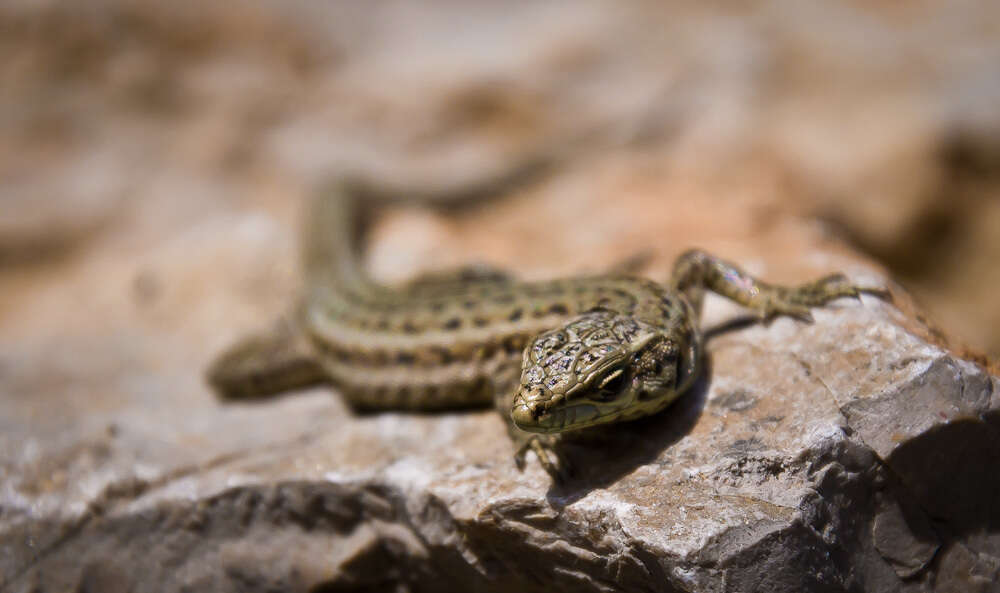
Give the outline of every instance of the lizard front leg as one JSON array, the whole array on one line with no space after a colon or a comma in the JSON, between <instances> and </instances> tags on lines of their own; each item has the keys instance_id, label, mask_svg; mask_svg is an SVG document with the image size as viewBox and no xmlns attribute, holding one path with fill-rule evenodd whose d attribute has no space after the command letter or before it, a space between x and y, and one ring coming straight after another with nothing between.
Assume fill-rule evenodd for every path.
<instances>
[{"instance_id":1,"label":"lizard front leg","mask_svg":"<svg viewBox=\"0 0 1000 593\"><path fill-rule=\"evenodd\" d=\"M526 453L530 450L534 452L540 464L557 482L565 482L571 474L569 464L557 448L558 436L532 433L522 430L515 425L511 417L513 402L520 380L520 367L516 364L509 364L492 375L492 384L494 392L494 406L505 422L509 436L515 448L514 459L518 469L524 470Z\"/></svg>"},{"instance_id":2,"label":"lizard front leg","mask_svg":"<svg viewBox=\"0 0 1000 593\"><path fill-rule=\"evenodd\" d=\"M855 286L843 274L835 274L796 286L786 286L772 285L755 278L733 264L701 251L693 250L685 253L676 261L671 282L673 288L687 297L696 310L700 310L705 289L709 290L728 298L752 310L761 318L766 320L783 314L807 321L813 320L809 309L842 297L858 298L861 293L874 295L886 299L891 297L886 289Z\"/></svg>"}]
</instances>

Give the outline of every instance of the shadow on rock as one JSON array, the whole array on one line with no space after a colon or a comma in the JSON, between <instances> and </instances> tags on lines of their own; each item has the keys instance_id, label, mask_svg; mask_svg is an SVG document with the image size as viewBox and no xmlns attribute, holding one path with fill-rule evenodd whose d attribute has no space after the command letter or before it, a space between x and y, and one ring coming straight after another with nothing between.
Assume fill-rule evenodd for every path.
<instances>
[{"instance_id":1,"label":"shadow on rock","mask_svg":"<svg viewBox=\"0 0 1000 593\"><path fill-rule=\"evenodd\" d=\"M964 418L936 427L898 447L885 461L912 493L940 531L963 537L967 534L980 532L997 533L1000 529L1000 454L1000 413L994 412L975 418Z\"/></svg>"},{"instance_id":2,"label":"shadow on rock","mask_svg":"<svg viewBox=\"0 0 1000 593\"><path fill-rule=\"evenodd\" d=\"M609 486L637 468L656 460L662 452L691 432L704 409L711 373L711 360L706 354L700 375L691 388L666 409L657 414L630 422L600 426L569 434L559 443L559 451L572 470L570 477L562 483L553 483L547 494L548 502L556 508L572 503L584 497L594 489Z\"/></svg>"},{"instance_id":3,"label":"shadow on rock","mask_svg":"<svg viewBox=\"0 0 1000 593\"><path fill-rule=\"evenodd\" d=\"M716 337L724 334L741 330L763 323L768 324L768 320L762 321L759 317L752 315L741 315L728 320L708 328L703 331L703 339L707 342Z\"/></svg>"},{"instance_id":4,"label":"shadow on rock","mask_svg":"<svg viewBox=\"0 0 1000 593\"><path fill-rule=\"evenodd\" d=\"M570 477L562 483L554 483L547 494L550 504L557 508L581 499L594 489L608 486L640 466L654 461L665 450L691 432L704 409L711 378L711 356L706 350L700 375L688 392L661 413L631 422L600 426L567 435L559 445L560 453L572 469ZM758 316L742 315L706 329L703 333L705 342L723 334L747 328L762 323Z\"/></svg>"}]
</instances>

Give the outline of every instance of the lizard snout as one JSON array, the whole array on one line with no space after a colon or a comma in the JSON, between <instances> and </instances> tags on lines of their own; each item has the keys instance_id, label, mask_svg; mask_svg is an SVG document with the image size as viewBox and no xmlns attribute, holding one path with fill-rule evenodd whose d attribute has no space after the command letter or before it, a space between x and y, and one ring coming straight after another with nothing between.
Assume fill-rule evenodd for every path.
<instances>
[{"instance_id":1,"label":"lizard snout","mask_svg":"<svg viewBox=\"0 0 1000 593\"><path fill-rule=\"evenodd\" d=\"M516 425L520 427L529 426L534 424L537 413L536 409L533 409L526 405L523 404L519 405L515 405L511 412L511 418Z\"/></svg>"},{"instance_id":2,"label":"lizard snout","mask_svg":"<svg viewBox=\"0 0 1000 593\"><path fill-rule=\"evenodd\" d=\"M511 418L515 424L522 428L530 426L536 425L540 416L546 411L546 402L549 398L549 395L543 387L538 385L534 385L519 392L515 398L511 412Z\"/></svg>"}]
</instances>

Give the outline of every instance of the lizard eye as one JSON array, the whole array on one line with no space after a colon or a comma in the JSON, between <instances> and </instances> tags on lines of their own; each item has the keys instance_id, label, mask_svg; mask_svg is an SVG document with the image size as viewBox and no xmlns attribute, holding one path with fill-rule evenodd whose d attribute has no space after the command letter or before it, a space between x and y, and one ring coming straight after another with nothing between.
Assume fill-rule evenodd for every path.
<instances>
[{"instance_id":1,"label":"lizard eye","mask_svg":"<svg viewBox=\"0 0 1000 593\"><path fill-rule=\"evenodd\" d=\"M625 375L623 369L616 369L603 378L598 385L598 392L602 399L609 399L618 394L624 386L625 382Z\"/></svg>"}]
</instances>

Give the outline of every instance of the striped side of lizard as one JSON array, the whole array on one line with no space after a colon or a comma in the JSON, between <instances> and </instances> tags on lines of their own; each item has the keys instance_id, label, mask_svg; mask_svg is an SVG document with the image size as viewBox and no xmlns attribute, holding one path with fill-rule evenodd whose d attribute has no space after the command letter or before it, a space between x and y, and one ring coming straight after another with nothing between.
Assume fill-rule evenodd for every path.
<instances>
[{"instance_id":1,"label":"striped side of lizard","mask_svg":"<svg viewBox=\"0 0 1000 593\"><path fill-rule=\"evenodd\" d=\"M208 382L225 398L255 398L316 384L331 384L357 410L431 410L494 406L507 422L519 466L530 448L553 478L565 477L565 461L558 457L557 434L658 413L688 389L699 372L702 350L699 318L704 292L709 289L750 309L763 318L784 315L810 320L809 309L840 297L856 297L862 292L885 296L885 291L857 287L838 274L795 287L774 286L753 278L734 265L695 249L678 257L671 280L665 285L621 271L537 282L520 282L505 273L481 267L425 275L397 288L377 284L365 273L359 256L373 205L383 201L363 185L343 178L317 193L306 222L303 254L306 292L291 313L265 332L242 339L220 355L207 371Z\"/></svg>"}]
</instances>

